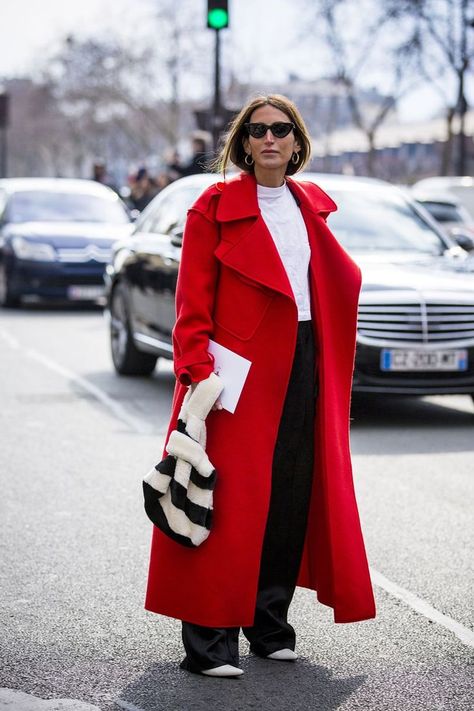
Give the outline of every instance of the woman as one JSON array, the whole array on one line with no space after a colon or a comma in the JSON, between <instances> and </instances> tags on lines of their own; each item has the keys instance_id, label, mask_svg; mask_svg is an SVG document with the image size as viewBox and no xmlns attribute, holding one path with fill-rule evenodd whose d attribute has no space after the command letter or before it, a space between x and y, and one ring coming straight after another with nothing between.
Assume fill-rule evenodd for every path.
<instances>
[{"instance_id":1,"label":"woman","mask_svg":"<svg viewBox=\"0 0 474 711\"><path fill-rule=\"evenodd\" d=\"M238 636L241 627L256 655L279 661L295 661L295 633L286 617L296 584L316 590L319 601L334 608L335 622L351 622L375 617L375 607L352 481L348 429L360 272L329 231L324 221L337 207L331 198L313 183L295 182L289 176L306 166L310 156L310 138L297 108L286 97L274 95L251 100L235 118L221 155L220 167L223 172L230 161L242 170L240 174L206 189L188 212L176 295L177 319L173 334L176 386L169 432L176 428L177 417L187 388L211 376L214 361L208 351L209 337L252 362L235 413L224 410L218 398L207 419L207 453L217 472L213 525L209 538L197 549L184 548L154 529L146 605L146 609L180 619L186 656L181 665L186 670L213 676L236 676L242 673L238 665Z\"/></svg>"}]
</instances>

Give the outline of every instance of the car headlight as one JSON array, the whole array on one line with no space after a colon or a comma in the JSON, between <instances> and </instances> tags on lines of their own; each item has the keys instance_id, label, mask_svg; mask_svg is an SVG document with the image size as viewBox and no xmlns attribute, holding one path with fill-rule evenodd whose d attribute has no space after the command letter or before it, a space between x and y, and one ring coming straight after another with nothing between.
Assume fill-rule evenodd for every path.
<instances>
[{"instance_id":1,"label":"car headlight","mask_svg":"<svg viewBox=\"0 0 474 711\"><path fill-rule=\"evenodd\" d=\"M57 256L54 248L49 244L29 241L20 236L15 236L12 240L12 245L15 255L20 259L38 261L56 261Z\"/></svg>"}]
</instances>

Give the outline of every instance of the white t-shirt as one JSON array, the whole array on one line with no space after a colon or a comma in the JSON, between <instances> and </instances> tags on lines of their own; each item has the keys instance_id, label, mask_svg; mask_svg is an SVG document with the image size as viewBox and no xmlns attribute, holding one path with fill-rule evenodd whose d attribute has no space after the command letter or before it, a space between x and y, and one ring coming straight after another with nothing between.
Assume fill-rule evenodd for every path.
<instances>
[{"instance_id":1,"label":"white t-shirt","mask_svg":"<svg viewBox=\"0 0 474 711\"><path fill-rule=\"evenodd\" d=\"M286 183L279 187L266 187L257 184L257 195L259 207L263 218L272 236L287 274L294 296L298 310L298 321L311 320L310 297L308 275L310 256L310 249L306 227L299 208Z\"/></svg>"}]
</instances>

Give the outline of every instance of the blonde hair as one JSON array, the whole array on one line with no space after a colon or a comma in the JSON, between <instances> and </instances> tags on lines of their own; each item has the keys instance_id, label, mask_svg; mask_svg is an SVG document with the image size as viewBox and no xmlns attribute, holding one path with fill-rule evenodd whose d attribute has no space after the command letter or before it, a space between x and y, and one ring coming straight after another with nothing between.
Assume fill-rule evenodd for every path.
<instances>
[{"instance_id":1,"label":"blonde hair","mask_svg":"<svg viewBox=\"0 0 474 711\"><path fill-rule=\"evenodd\" d=\"M311 155L311 142L309 134L303 119L295 104L285 96L276 94L266 95L260 95L250 100L233 120L226 135L223 146L218 156L210 165L211 169L224 174L230 162L247 173L254 173L254 166L245 164L245 152L242 140L248 135L244 125L249 121L252 114L255 110L266 105L270 105L285 113L295 125L294 134L301 146L296 164L289 160L285 173L291 175L303 169L309 162Z\"/></svg>"}]
</instances>

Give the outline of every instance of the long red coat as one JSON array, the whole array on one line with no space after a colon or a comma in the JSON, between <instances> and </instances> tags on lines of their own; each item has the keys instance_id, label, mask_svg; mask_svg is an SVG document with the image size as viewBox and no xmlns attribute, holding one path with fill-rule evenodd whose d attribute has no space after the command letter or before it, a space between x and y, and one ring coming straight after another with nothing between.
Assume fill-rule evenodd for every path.
<instances>
[{"instance_id":1,"label":"long red coat","mask_svg":"<svg viewBox=\"0 0 474 711\"><path fill-rule=\"evenodd\" d=\"M213 369L207 350L209 337L253 362L235 413L212 410L207 419L207 453L218 474L215 491L213 528L208 539L197 549L188 549L172 541L154 528L146 603L148 610L210 627L249 626L253 623L262 546L270 499L273 454L296 343L297 309L287 275L258 207L255 177L244 174L206 189L188 213L176 296L177 320L174 331L175 372L178 378L169 430L174 429L188 381L204 379ZM320 388L315 425L315 466L309 518L298 584L316 590L319 601L334 608L335 622L351 622L375 617L375 607L353 485L349 444L349 416L360 271L325 225L326 216L337 207L331 198L313 183L287 182L301 209L311 246L310 277L311 303L318 355Z\"/></svg>"}]
</instances>

